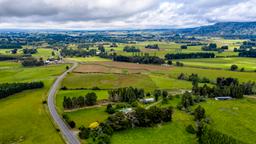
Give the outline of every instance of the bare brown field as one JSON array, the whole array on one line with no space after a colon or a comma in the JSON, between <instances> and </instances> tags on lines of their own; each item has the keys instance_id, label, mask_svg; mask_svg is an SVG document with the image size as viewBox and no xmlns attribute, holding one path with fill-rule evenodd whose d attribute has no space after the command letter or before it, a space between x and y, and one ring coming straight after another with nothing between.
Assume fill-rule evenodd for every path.
<instances>
[{"instance_id":1,"label":"bare brown field","mask_svg":"<svg viewBox=\"0 0 256 144\"><path fill-rule=\"evenodd\" d=\"M82 73L139 73L149 71L167 71L171 69L171 67L165 66L150 65L140 64L131 63L119 62L90 62L92 63L88 63L82 64L77 68L73 71L75 72Z\"/></svg>"}]
</instances>

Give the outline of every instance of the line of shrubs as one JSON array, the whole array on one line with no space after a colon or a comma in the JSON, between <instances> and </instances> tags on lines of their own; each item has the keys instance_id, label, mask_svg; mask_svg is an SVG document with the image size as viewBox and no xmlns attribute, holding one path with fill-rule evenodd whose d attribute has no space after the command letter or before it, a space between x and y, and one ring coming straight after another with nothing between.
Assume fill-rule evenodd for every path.
<instances>
[{"instance_id":1,"label":"line of shrubs","mask_svg":"<svg viewBox=\"0 0 256 144\"><path fill-rule=\"evenodd\" d=\"M82 107L95 105L97 101L97 97L96 93L92 92L90 93L88 93L84 96L74 97L72 98L64 96L63 105L64 109L69 109L80 108Z\"/></svg>"},{"instance_id":2,"label":"line of shrubs","mask_svg":"<svg viewBox=\"0 0 256 144\"><path fill-rule=\"evenodd\" d=\"M12 60L16 60L21 58L18 56L4 55L0 54L0 61Z\"/></svg>"},{"instance_id":3,"label":"line of shrubs","mask_svg":"<svg viewBox=\"0 0 256 144\"><path fill-rule=\"evenodd\" d=\"M179 59L185 59L200 58L214 58L215 56L215 54L213 53L204 53L199 52L195 53L184 53L170 54L166 54L165 56L166 60Z\"/></svg>"},{"instance_id":4,"label":"line of shrubs","mask_svg":"<svg viewBox=\"0 0 256 144\"><path fill-rule=\"evenodd\" d=\"M26 83L6 83L0 84L0 99L3 98L7 97L16 93L22 92L22 91L31 89L42 88L44 86L43 82L28 82Z\"/></svg>"},{"instance_id":5,"label":"line of shrubs","mask_svg":"<svg viewBox=\"0 0 256 144\"><path fill-rule=\"evenodd\" d=\"M94 128L87 128L83 126L78 129L80 129L79 136L82 139L86 139L90 138L92 139L94 143L100 143L109 144L110 142L111 135L112 135L114 131L119 131L131 128L140 127L151 127L157 124L165 122L169 122L172 121L173 108L171 107L165 108L161 108L154 106L147 109L139 107L138 107L133 111L128 113L118 112L112 115L110 115L106 121L100 124Z\"/></svg>"},{"instance_id":6,"label":"line of shrubs","mask_svg":"<svg viewBox=\"0 0 256 144\"><path fill-rule=\"evenodd\" d=\"M137 63L144 64L164 64L165 62L165 60L156 56L123 56L119 55L121 56L114 56L113 59L114 61L125 62Z\"/></svg>"}]
</instances>

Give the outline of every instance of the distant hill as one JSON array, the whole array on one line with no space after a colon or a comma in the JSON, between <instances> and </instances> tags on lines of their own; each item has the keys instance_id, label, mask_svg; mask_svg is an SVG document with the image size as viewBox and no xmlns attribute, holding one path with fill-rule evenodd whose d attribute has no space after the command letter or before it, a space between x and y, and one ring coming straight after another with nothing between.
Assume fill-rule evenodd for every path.
<instances>
[{"instance_id":1,"label":"distant hill","mask_svg":"<svg viewBox=\"0 0 256 144\"><path fill-rule=\"evenodd\" d=\"M256 35L256 22L220 22L222 23L217 23L213 25L199 27L195 28L185 29L180 30L180 32L190 34L199 35L218 36L223 35L221 36L230 35Z\"/></svg>"}]
</instances>

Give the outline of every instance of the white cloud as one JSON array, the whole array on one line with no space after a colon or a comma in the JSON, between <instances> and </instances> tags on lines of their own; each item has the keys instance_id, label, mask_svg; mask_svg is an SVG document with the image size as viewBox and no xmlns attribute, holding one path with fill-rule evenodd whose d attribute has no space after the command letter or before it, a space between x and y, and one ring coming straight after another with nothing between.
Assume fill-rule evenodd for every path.
<instances>
[{"instance_id":1,"label":"white cloud","mask_svg":"<svg viewBox=\"0 0 256 144\"><path fill-rule=\"evenodd\" d=\"M256 10L254 7L256 4L256 0L216 0L212 1L208 0L199 0L195 1L187 0L57 0L0 0L0 28L63 28L86 29L104 29L108 28L112 29L119 28L172 28L191 27L210 24L211 23L225 21L256 21Z\"/></svg>"}]
</instances>

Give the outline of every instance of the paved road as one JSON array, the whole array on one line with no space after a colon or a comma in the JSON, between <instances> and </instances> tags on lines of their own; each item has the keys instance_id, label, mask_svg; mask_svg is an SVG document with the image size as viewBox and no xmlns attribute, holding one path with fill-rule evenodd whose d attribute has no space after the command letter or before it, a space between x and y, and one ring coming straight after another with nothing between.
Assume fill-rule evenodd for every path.
<instances>
[{"instance_id":1,"label":"paved road","mask_svg":"<svg viewBox=\"0 0 256 144\"><path fill-rule=\"evenodd\" d=\"M61 75L61 76L58 77L52 86L48 95L48 105L50 113L55 122L58 126L60 130L66 141L70 144L80 144L80 142L77 136L73 134L71 130L69 128L64 122L62 119L58 114L55 105L55 95L59 86L61 82L68 72L70 72L79 64L75 63L74 63L72 67Z\"/></svg>"}]
</instances>

